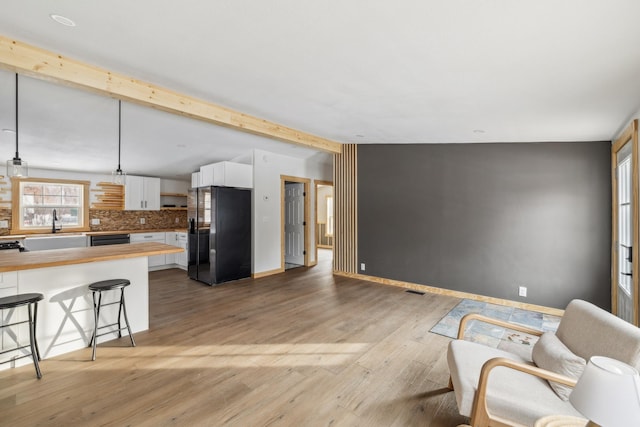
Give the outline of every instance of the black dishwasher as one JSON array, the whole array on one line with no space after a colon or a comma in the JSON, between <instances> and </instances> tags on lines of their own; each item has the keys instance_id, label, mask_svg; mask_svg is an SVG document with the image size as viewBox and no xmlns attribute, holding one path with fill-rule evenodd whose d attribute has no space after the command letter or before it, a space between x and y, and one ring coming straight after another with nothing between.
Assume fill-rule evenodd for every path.
<instances>
[{"instance_id":1,"label":"black dishwasher","mask_svg":"<svg viewBox=\"0 0 640 427\"><path fill-rule=\"evenodd\" d=\"M109 234L107 235L95 235L91 236L90 242L91 246L115 245L116 244L126 244L130 243L130 234Z\"/></svg>"}]
</instances>

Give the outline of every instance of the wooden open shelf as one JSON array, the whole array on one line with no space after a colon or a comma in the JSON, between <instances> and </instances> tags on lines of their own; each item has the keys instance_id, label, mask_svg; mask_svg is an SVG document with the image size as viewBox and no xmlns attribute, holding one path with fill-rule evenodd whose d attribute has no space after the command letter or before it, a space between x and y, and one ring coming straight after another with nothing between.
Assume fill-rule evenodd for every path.
<instances>
[{"instance_id":1,"label":"wooden open shelf","mask_svg":"<svg viewBox=\"0 0 640 427\"><path fill-rule=\"evenodd\" d=\"M160 195L166 197L185 197L189 196L187 194L179 193L167 193L161 192Z\"/></svg>"},{"instance_id":2,"label":"wooden open shelf","mask_svg":"<svg viewBox=\"0 0 640 427\"><path fill-rule=\"evenodd\" d=\"M175 193L161 192L160 195L162 197L184 197L184 198L188 197L188 195L184 193ZM188 207L178 207L180 206L172 207L165 207L161 206L160 210L177 211L186 211Z\"/></svg>"}]
</instances>

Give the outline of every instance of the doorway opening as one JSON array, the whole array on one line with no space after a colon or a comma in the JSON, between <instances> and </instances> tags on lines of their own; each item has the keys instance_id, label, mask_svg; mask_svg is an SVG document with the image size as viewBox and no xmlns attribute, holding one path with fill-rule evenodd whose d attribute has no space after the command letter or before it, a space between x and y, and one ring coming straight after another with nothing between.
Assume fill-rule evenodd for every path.
<instances>
[{"instance_id":1,"label":"doorway opening","mask_svg":"<svg viewBox=\"0 0 640 427\"><path fill-rule=\"evenodd\" d=\"M309 193L310 179L287 176L281 176L281 210L282 214L281 221L282 234L281 257L281 268L284 270L305 266L309 266L309 240L308 236L309 212Z\"/></svg>"},{"instance_id":2,"label":"doorway opening","mask_svg":"<svg viewBox=\"0 0 640 427\"><path fill-rule=\"evenodd\" d=\"M315 187L315 256L317 262L332 260L333 256L334 228L334 201L333 182L315 180Z\"/></svg>"}]
</instances>

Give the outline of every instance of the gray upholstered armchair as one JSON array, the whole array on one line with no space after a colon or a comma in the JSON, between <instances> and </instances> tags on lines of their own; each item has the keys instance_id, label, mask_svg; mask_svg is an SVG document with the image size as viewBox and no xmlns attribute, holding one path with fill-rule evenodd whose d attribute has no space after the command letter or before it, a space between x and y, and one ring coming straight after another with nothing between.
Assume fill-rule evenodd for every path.
<instances>
[{"instance_id":1,"label":"gray upholstered armchair","mask_svg":"<svg viewBox=\"0 0 640 427\"><path fill-rule=\"evenodd\" d=\"M574 300L567 306L556 333L542 332L475 314L465 316L461 322L457 340L450 342L448 353L448 363L451 377L450 385L454 390L460 415L469 416L473 427L500 426L531 426L541 417L554 414L561 415L580 416L567 399L589 358L596 355L614 358L640 369L640 329L585 301ZM479 320L527 333L538 335L540 339L532 349L532 362L512 353L463 340L465 328L469 320Z\"/></svg>"}]
</instances>

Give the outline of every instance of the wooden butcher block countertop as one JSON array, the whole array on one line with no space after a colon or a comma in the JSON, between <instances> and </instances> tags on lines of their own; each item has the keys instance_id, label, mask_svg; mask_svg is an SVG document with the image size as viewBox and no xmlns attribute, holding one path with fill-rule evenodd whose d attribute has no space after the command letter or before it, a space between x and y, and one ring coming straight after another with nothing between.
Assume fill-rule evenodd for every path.
<instances>
[{"instance_id":1,"label":"wooden butcher block countertop","mask_svg":"<svg viewBox=\"0 0 640 427\"><path fill-rule=\"evenodd\" d=\"M3 251L0 255L0 272L16 271L86 263L157 255L183 252L182 248L161 243L148 242L148 243L125 244L48 250L29 252L15 252Z\"/></svg>"}]
</instances>

